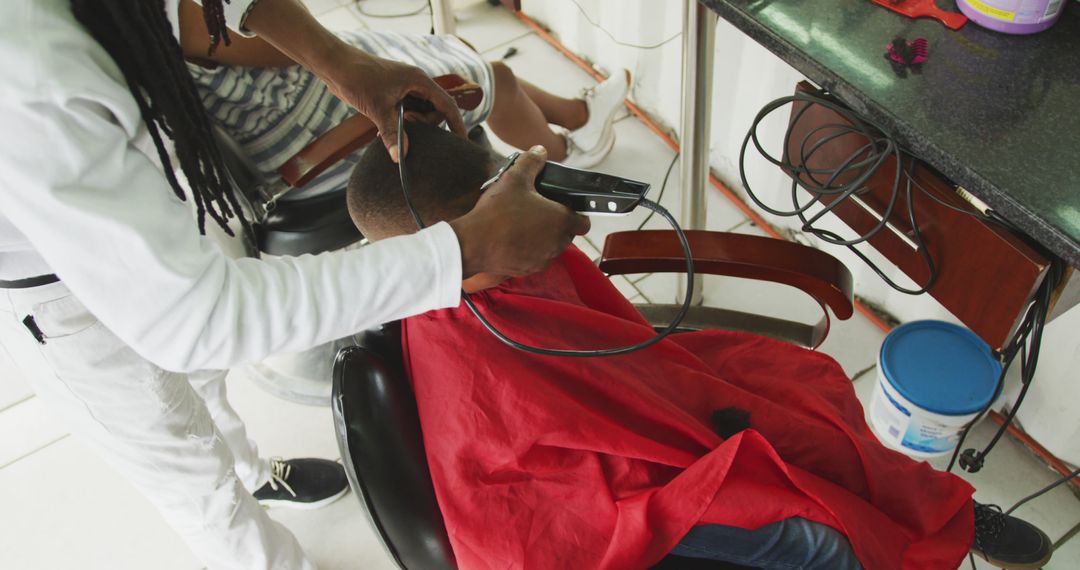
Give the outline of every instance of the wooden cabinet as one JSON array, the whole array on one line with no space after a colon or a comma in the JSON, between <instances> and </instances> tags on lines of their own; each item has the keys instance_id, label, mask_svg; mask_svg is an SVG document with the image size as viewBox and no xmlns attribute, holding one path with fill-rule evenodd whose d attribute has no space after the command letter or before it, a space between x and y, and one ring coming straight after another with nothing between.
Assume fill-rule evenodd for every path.
<instances>
[{"instance_id":1,"label":"wooden cabinet","mask_svg":"<svg viewBox=\"0 0 1080 570\"><path fill-rule=\"evenodd\" d=\"M993 348L1000 348L1010 336L1021 318L1024 308L1044 277L1050 262L1021 238L986 218L958 195L954 186L930 167L916 161L914 179L927 191L913 190L913 208L925 245L937 268L938 278L929 293ZM889 225L861 247L873 246L918 284L926 283L929 277L926 263L917 247L904 196L901 192L888 219ZM877 225L886 211L892 192L896 166L894 158L890 158L856 194L857 200L847 200L832 210L838 218L860 235ZM828 124L847 123L840 115L816 104L792 124L788 148L784 150L791 161L798 162L799 146L807 136L809 145L829 131L818 128ZM804 166L811 168L835 168L867 142L864 137L852 134L837 138L823 145ZM797 101L792 107L793 120L805 104ZM910 164L911 156L904 155L905 164ZM809 90L810 86L804 83L798 89ZM821 201L828 204L832 198L825 196Z\"/></svg>"}]
</instances>

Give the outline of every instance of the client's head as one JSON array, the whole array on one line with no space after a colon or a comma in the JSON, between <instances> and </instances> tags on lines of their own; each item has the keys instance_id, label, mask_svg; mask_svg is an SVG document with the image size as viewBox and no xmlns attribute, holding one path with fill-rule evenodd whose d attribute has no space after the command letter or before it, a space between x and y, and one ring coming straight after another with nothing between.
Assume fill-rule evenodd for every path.
<instances>
[{"instance_id":1,"label":"client's head","mask_svg":"<svg viewBox=\"0 0 1080 570\"><path fill-rule=\"evenodd\" d=\"M423 123L406 123L405 127L408 138L408 152L404 162L408 176L410 196L424 223L429 226L441 221L448 221L466 214L475 204L480 194L480 186L493 174L496 157L486 149L440 128ZM415 232L418 228L405 202L397 165L391 159L385 147L376 140L363 153L350 178L347 194L349 214L364 236L373 241Z\"/></svg>"},{"instance_id":2,"label":"client's head","mask_svg":"<svg viewBox=\"0 0 1080 570\"><path fill-rule=\"evenodd\" d=\"M451 220L470 212L481 194L480 186L495 172L498 157L485 148L445 130L423 123L405 123L409 149L404 164L407 172L411 199L425 225ZM397 164L393 162L383 144L376 140L364 151L350 178L347 193L347 203L351 218L367 239L373 241L416 232L418 228L405 202ZM505 277L480 273L463 282L464 290L471 292L493 286L503 281Z\"/></svg>"}]
</instances>

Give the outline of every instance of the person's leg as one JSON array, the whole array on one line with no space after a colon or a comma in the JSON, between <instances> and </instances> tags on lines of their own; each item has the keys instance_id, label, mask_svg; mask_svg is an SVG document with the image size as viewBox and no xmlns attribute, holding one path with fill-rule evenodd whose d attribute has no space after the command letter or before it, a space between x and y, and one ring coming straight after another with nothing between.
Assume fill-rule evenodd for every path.
<instances>
[{"instance_id":1,"label":"person's leg","mask_svg":"<svg viewBox=\"0 0 1080 570\"><path fill-rule=\"evenodd\" d=\"M552 94L516 77L511 69L501 62L493 62L491 66L495 89L494 105L487 121L493 132L502 140L519 148L527 148L535 144L544 144L548 149L550 158L578 168L587 168L599 162L611 150L615 139L613 125L615 112L624 102L629 83L629 73L616 74L586 92L583 99L567 99ZM567 129L564 133L553 133L548 124L555 124Z\"/></svg>"},{"instance_id":2,"label":"person's leg","mask_svg":"<svg viewBox=\"0 0 1080 570\"><path fill-rule=\"evenodd\" d=\"M553 132L548 125L549 121L542 109L523 89L521 84L509 67L499 61L491 64L495 90L493 106L486 121L496 136L514 147L526 149L538 144L542 145L547 149L550 160L559 161L566 157L568 143L564 137Z\"/></svg>"},{"instance_id":3,"label":"person's leg","mask_svg":"<svg viewBox=\"0 0 1080 570\"><path fill-rule=\"evenodd\" d=\"M584 100L579 98L569 99L552 94L540 88L521 78L517 78L517 83L526 96L537 105L545 117L548 123L556 124L572 131L581 127L588 121L588 109ZM496 62L493 66L503 64Z\"/></svg>"},{"instance_id":4,"label":"person's leg","mask_svg":"<svg viewBox=\"0 0 1080 570\"><path fill-rule=\"evenodd\" d=\"M269 481L271 472L268 461L260 459L257 446L254 441L248 438L245 425L227 400L225 377L229 371L205 371L189 374L188 379L197 394L202 398L213 420L234 458L236 475L250 493L257 490Z\"/></svg>"},{"instance_id":5,"label":"person's leg","mask_svg":"<svg viewBox=\"0 0 1080 570\"><path fill-rule=\"evenodd\" d=\"M211 569L290 569L307 570L313 568L290 531L269 518L234 472L234 457L205 404L183 374L169 373L144 360L98 322L60 283L26 290L0 291L0 340L40 397L64 419L73 434L95 447L106 461L154 503L170 525L182 535L194 553ZM40 345L21 322L30 314L46 337Z\"/></svg>"},{"instance_id":6,"label":"person's leg","mask_svg":"<svg viewBox=\"0 0 1080 570\"><path fill-rule=\"evenodd\" d=\"M225 379L226 371L204 371L188 375L189 382L204 402L223 440L231 452L235 463L234 472L246 490L253 495L260 505L267 508L280 507L299 509L314 509L332 503L348 491L347 480L341 465L332 460L313 458L289 459L273 458L268 461L259 457L257 445L247 437L246 427L227 400Z\"/></svg>"},{"instance_id":7,"label":"person's leg","mask_svg":"<svg viewBox=\"0 0 1080 570\"><path fill-rule=\"evenodd\" d=\"M670 553L677 556L722 561L767 570L861 570L862 567L856 558L846 538L842 534L828 526L796 517L767 525L755 530L749 530L723 525L701 525L693 527Z\"/></svg>"},{"instance_id":8,"label":"person's leg","mask_svg":"<svg viewBox=\"0 0 1080 570\"><path fill-rule=\"evenodd\" d=\"M558 97L517 79L509 67L500 62L488 63L461 39L451 36L412 36L389 32L365 30L339 33L343 39L373 55L416 65L432 76L454 73L479 84L487 95L478 108L462 113L467 127L486 121L494 134L507 143L519 149L527 149L538 144L546 146L550 160L563 161L572 166L586 168L598 162L609 152L615 138L611 129L612 111L625 100L626 84L620 80L613 81L607 88L595 87L582 99L569 99ZM557 133L548 124L555 124L568 129L569 133ZM597 111L591 115L589 100L594 101ZM598 90L607 96L596 97Z\"/></svg>"}]
</instances>

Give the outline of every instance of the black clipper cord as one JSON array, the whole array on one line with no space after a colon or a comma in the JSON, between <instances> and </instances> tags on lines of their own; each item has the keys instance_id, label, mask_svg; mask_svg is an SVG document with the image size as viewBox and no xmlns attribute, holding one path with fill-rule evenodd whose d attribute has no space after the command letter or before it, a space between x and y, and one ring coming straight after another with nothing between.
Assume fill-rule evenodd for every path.
<instances>
[{"instance_id":1,"label":"black clipper cord","mask_svg":"<svg viewBox=\"0 0 1080 570\"><path fill-rule=\"evenodd\" d=\"M658 204L643 198L640 204L667 219L676 232L687 261L687 277L684 301L679 311L671 323L654 337L633 345L613 348L577 350L567 349L553 349L529 346L508 337L489 322L477 308L467 293L462 290L462 299L470 310L487 330L505 344L522 351L538 355L564 357L597 357L621 355L641 350L659 342L677 329L688 312L692 301L694 277L694 266L689 244L683 231L669 212ZM398 166L402 189L406 204L419 229L424 229L426 226L412 200L409 188L408 175L404 165L404 157L399 154ZM403 100L399 105L397 142L399 150L404 148L404 117L407 102Z\"/></svg>"}]
</instances>

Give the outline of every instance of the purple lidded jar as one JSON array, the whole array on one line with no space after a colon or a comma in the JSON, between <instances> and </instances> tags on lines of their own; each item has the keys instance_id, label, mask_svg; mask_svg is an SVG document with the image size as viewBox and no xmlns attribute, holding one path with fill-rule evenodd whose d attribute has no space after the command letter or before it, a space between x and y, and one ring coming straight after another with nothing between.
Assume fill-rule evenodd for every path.
<instances>
[{"instance_id":1,"label":"purple lidded jar","mask_svg":"<svg viewBox=\"0 0 1080 570\"><path fill-rule=\"evenodd\" d=\"M977 24L992 30L1010 34L1033 34L1047 29L1057 21L1063 9L1066 0L957 0L958 7L969 19Z\"/></svg>"}]
</instances>

